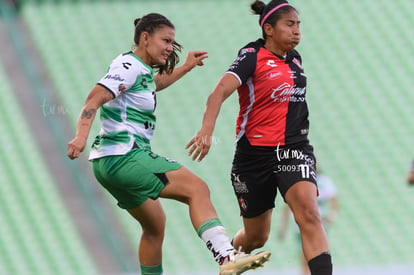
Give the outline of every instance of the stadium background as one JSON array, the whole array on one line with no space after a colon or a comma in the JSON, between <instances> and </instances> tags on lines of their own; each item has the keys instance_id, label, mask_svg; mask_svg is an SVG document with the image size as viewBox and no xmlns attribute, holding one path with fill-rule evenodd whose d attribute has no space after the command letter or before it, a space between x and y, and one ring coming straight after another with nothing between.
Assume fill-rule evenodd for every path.
<instances>
[{"instance_id":1,"label":"stadium background","mask_svg":"<svg viewBox=\"0 0 414 275\"><path fill-rule=\"evenodd\" d=\"M115 56L132 48L133 20L149 12L159 12L166 15L176 25L176 38L185 48L181 59L189 50L206 50L210 55L204 67L198 68L158 96L158 123L153 145L154 151L178 160L204 179L210 186L212 199L230 234L234 234L242 225L229 180L229 172L234 146L234 124L237 111L237 97L235 93L224 105L216 127L213 149L202 163L192 162L187 156L184 146L199 128L206 98L241 46L261 36L257 22L258 18L249 14L249 0L213 0L207 1L181 0L93 1L23 1L16 14L7 0L2 0L0 6L0 93L0 139L3 146L0 151L0 274L133 274L137 270L135 256L141 227L116 206L114 200L103 192L92 177L86 151L81 159L70 161L65 157L66 142L72 138L77 117L87 94ZM414 153L412 108L414 101L412 78L414 71L413 0L311 1L291 0L301 15L303 39L299 47L309 81L308 100L310 108L311 138L320 166L336 182L341 208L337 220L329 232L336 274L412 274L414 247L414 216L413 189L406 185L405 176ZM210 255L191 227L185 206L175 202L163 200L167 216L167 229L164 247L164 268L167 274L217 274L217 268ZM273 252L272 260L262 269L245 274L298 274L297 246L292 235L282 243L276 237L282 203L278 197L271 239L264 248ZM99 127L95 122L89 145Z\"/></svg>"}]
</instances>

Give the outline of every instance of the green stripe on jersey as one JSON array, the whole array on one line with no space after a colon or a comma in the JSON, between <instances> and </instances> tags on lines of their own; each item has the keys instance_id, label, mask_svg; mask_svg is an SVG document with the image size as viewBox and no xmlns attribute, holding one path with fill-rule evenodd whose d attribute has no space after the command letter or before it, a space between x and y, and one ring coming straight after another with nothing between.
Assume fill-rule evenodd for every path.
<instances>
[{"instance_id":1,"label":"green stripe on jersey","mask_svg":"<svg viewBox=\"0 0 414 275\"><path fill-rule=\"evenodd\" d=\"M155 92L156 86L153 77L151 74L144 74L142 75L138 75L134 84L131 88L128 89L129 92L147 92L150 90L154 90Z\"/></svg>"},{"instance_id":2,"label":"green stripe on jersey","mask_svg":"<svg viewBox=\"0 0 414 275\"><path fill-rule=\"evenodd\" d=\"M151 141L143 137L137 135L133 135L135 139L135 143L143 149L146 149L151 150L150 142Z\"/></svg>"},{"instance_id":3,"label":"green stripe on jersey","mask_svg":"<svg viewBox=\"0 0 414 275\"><path fill-rule=\"evenodd\" d=\"M127 121L139 124L145 125L146 127L150 125L155 125L156 117L153 111L151 110L144 110L127 107L126 108L126 119Z\"/></svg>"},{"instance_id":4,"label":"green stripe on jersey","mask_svg":"<svg viewBox=\"0 0 414 275\"><path fill-rule=\"evenodd\" d=\"M123 54L116 57L111 64L108 73L99 80L99 83L107 87L116 94L115 98L105 103L100 110L101 129L99 137L96 140L90 153L90 160L105 156L125 154L131 149L131 145L134 140L142 148L150 148L150 141L154 133L156 118L154 112L156 105L156 98L155 93L156 87L153 74L153 69L132 53Z\"/></svg>"},{"instance_id":5,"label":"green stripe on jersey","mask_svg":"<svg viewBox=\"0 0 414 275\"><path fill-rule=\"evenodd\" d=\"M122 122L121 113L121 109L117 108L108 107L104 105L102 107L101 105L100 119L102 120L106 119L110 119L114 120L118 122Z\"/></svg>"}]
</instances>

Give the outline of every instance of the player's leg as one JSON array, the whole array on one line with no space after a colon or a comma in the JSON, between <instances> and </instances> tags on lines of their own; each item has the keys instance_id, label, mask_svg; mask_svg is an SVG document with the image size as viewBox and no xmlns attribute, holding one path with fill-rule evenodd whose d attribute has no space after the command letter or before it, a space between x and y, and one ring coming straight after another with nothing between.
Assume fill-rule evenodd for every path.
<instances>
[{"instance_id":1,"label":"player's leg","mask_svg":"<svg viewBox=\"0 0 414 275\"><path fill-rule=\"evenodd\" d=\"M234 249L223 226L220 221L213 205L210 199L210 192L205 182L197 176L184 167L179 168L179 169L166 172L166 176L168 179L168 183L160 193L160 197L177 200L187 204L189 207L189 213L192 224L194 228L202 239L206 242L215 257L215 260L220 263L225 257L231 253Z\"/></svg>"},{"instance_id":2,"label":"player's leg","mask_svg":"<svg viewBox=\"0 0 414 275\"><path fill-rule=\"evenodd\" d=\"M165 224L165 215L161 206L160 202L156 199L159 192L164 186L156 176L149 172L147 168L152 166L151 162L152 158L144 150L133 150L129 153L122 156L111 156L94 160L93 165L95 176L102 186L116 198L118 202L118 206L128 211L140 224L142 228L142 233L138 251L138 258L141 265L141 275L158 275L162 274L162 244L164 236Z\"/></svg>"},{"instance_id":3,"label":"player's leg","mask_svg":"<svg viewBox=\"0 0 414 275\"><path fill-rule=\"evenodd\" d=\"M332 268L331 259L329 253L329 247L327 238L319 213L317 202L317 187L313 182L307 181L300 181L289 188L285 195L285 200L289 206L299 227L302 243L303 252L306 260L308 261L312 274L313 275L328 275L332 274Z\"/></svg>"},{"instance_id":4,"label":"player's leg","mask_svg":"<svg viewBox=\"0 0 414 275\"><path fill-rule=\"evenodd\" d=\"M317 193L316 171L315 167L316 163L315 157L313 153L313 147L307 143L302 143L281 149L289 154L289 158L282 159L280 163L281 172L277 174L279 189L285 201L289 205L299 229L301 238L303 254L309 266L312 275L332 275L332 264L327 237L320 217L317 200Z\"/></svg>"},{"instance_id":5,"label":"player's leg","mask_svg":"<svg viewBox=\"0 0 414 275\"><path fill-rule=\"evenodd\" d=\"M243 251L249 253L255 249L262 247L268 239L270 232L271 218L273 209L270 209L265 212L257 217L249 218L243 218L243 223L244 227L237 232L233 240L233 244L235 248L241 247Z\"/></svg>"},{"instance_id":6,"label":"player's leg","mask_svg":"<svg viewBox=\"0 0 414 275\"><path fill-rule=\"evenodd\" d=\"M270 257L270 253L266 252L262 252L256 255L250 255L236 252L232 245L225 229L218 217L215 209L210 199L210 192L205 182L186 168L182 167L176 170L169 171L165 173L168 183L160 193L160 197L172 199L188 204L190 217L193 226L202 240L206 243L208 249L212 252L215 259L220 265L220 274L240 274L245 271L262 265Z\"/></svg>"},{"instance_id":7,"label":"player's leg","mask_svg":"<svg viewBox=\"0 0 414 275\"><path fill-rule=\"evenodd\" d=\"M164 237L165 227L165 215L159 200L148 199L137 208L127 210L140 224L142 228L142 233L138 250L138 256L141 267L141 274L144 275L162 274L162 245Z\"/></svg>"},{"instance_id":8,"label":"player's leg","mask_svg":"<svg viewBox=\"0 0 414 275\"><path fill-rule=\"evenodd\" d=\"M158 216L163 216L162 209L156 207L158 197L174 199L188 204L192 223L200 236L214 255L216 261L221 264L220 270L222 274L240 274L246 270L254 268L268 260L270 253L264 252L257 255L248 255L241 253L236 253L223 226L218 218L215 210L210 200L210 195L208 187L203 181L177 162L160 156L148 150L137 148L123 156L107 158L94 162L94 168L95 174L101 183L118 201L120 207L126 209L133 209L132 214L148 229L142 244L145 248L147 238L156 238L162 245L163 228L153 220L153 216L145 209L141 210L140 206L153 206ZM161 274L160 268L153 267L157 270L149 269L156 274ZM141 214L150 215L144 219L140 218ZM159 250L160 244L156 246ZM153 253L157 253L156 248Z\"/></svg>"},{"instance_id":9,"label":"player's leg","mask_svg":"<svg viewBox=\"0 0 414 275\"><path fill-rule=\"evenodd\" d=\"M255 249L263 246L267 241L270 233L271 219L272 213L277 192L277 186L275 182L275 175L274 171L275 157L274 149L254 146L251 146L247 139L244 137L238 142L232 165L231 178L233 190L239 205L240 213L243 218L243 228L238 231L233 239L233 244L236 249L240 248L244 251L249 253Z\"/></svg>"},{"instance_id":10,"label":"player's leg","mask_svg":"<svg viewBox=\"0 0 414 275\"><path fill-rule=\"evenodd\" d=\"M180 201L189 205L189 210L190 218L194 228L198 228L206 221L213 218L217 218L217 214L213 205L210 199L210 192L205 182L197 176L184 167L178 169L166 172L166 177L168 178L168 182L160 193L160 197L172 199Z\"/></svg>"}]
</instances>

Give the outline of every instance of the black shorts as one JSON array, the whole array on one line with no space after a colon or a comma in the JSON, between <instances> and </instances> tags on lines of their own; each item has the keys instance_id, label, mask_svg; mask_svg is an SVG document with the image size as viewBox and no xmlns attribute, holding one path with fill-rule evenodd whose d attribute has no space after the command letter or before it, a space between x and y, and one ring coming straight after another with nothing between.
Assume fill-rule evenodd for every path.
<instances>
[{"instance_id":1,"label":"black shorts","mask_svg":"<svg viewBox=\"0 0 414 275\"><path fill-rule=\"evenodd\" d=\"M244 137L238 141L233 163L231 175L231 179L234 191L237 198L242 216L248 218L255 217L275 207L275 200L278 188L283 198L289 188L299 181L310 181L316 184L316 161L313 152L313 148L307 141L292 145L270 147L268 146L251 146L247 139Z\"/></svg>"}]
</instances>

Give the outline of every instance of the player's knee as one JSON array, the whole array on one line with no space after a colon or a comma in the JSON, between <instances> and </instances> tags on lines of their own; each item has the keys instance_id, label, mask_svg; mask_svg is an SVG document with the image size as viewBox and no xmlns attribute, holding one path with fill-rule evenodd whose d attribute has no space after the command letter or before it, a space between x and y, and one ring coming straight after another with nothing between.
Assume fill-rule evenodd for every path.
<instances>
[{"instance_id":1,"label":"player's knee","mask_svg":"<svg viewBox=\"0 0 414 275\"><path fill-rule=\"evenodd\" d=\"M321 220L318 209L305 208L300 212L302 213L298 213L295 217L296 222L300 228L318 225L321 223Z\"/></svg>"},{"instance_id":2,"label":"player's knee","mask_svg":"<svg viewBox=\"0 0 414 275\"><path fill-rule=\"evenodd\" d=\"M183 202L187 204L198 203L196 204L202 205L206 203L211 203L210 195L210 191L207 185L204 181L200 180L189 182L188 183L188 184L184 193L183 191L180 200Z\"/></svg>"},{"instance_id":3,"label":"player's knee","mask_svg":"<svg viewBox=\"0 0 414 275\"><path fill-rule=\"evenodd\" d=\"M192 184L192 197L203 199L204 198L210 199L210 191L207 185L204 181L200 180L197 181L193 183Z\"/></svg>"},{"instance_id":4,"label":"player's knee","mask_svg":"<svg viewBox=\"0 0 414 275\"><path fill-rule=\"evenodd\" d=\"M165 226L159 226L161 227L153 228L155 227L149 228L142 227L142 234L141 238L146 240L152 243L162 243L164 239L165 233Z\"/></svg>"}]
</instances>

